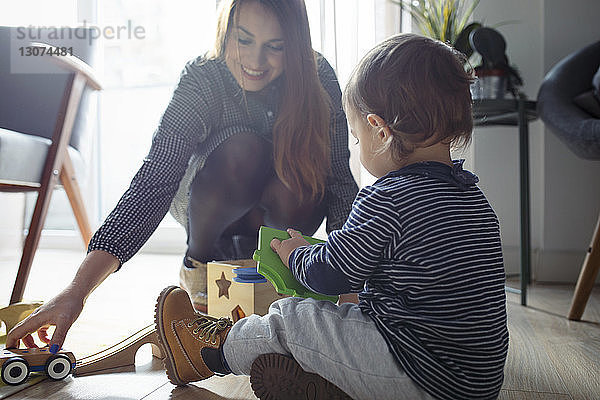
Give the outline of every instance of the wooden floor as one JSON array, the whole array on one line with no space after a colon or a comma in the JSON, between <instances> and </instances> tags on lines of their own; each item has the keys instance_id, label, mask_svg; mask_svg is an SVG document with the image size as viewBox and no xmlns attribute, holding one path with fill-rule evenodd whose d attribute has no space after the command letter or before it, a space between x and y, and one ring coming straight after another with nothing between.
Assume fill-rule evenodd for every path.
<instances>
[{"instance_id":1,"label":"wooden floor","mask_svg":"<svg viewBox=\"0 0 600 400\"><path fill-rule=\"evenodd\" d=\"M568 309L573 288L568 286L535 285L530 288L529 307L520 306L518 295L508 293L508 313L510 336L510 346L504 386L499 399L506 400L527 399L544 400L595 400L600 399L600 288L595 289L581 322L570 322L564 316ZM121 271L113 275L89 298L84 311L69 333L64 346L79 358L107 347L152 322L155 298L163 287L176 282L181 256L137 255ZM149 345L145 345L137 354L135 371L79 377L68 377L63 381L55 382L38 378L30 379L30 385L22 389L0 385L0 398L17 399L178 399L255 399L247 377L216 377L185 387L175 387L169 383L159 362L152 358ZM70 280L83 254L78 252L40 250L36 258L25 296L26 300L47 300ZM0 307L8 303L17 263L15 257L0 257L0 270L4 279L0 279Z\"/></svg>"}]
</instances>

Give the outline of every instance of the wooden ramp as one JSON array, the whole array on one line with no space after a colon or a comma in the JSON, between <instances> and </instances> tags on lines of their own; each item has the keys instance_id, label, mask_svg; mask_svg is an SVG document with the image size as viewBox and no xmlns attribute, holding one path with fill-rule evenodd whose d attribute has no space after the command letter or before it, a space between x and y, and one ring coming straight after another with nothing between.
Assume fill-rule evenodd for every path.
<instances>
[{"instance_id":1,"label":"wooden ramp","mask_svg":"<svg viewBox=\"0 0 600 400\"><path fill-rule=\"evenodd\" d=\"M153 356L162 359L164 358L164 352L158 340L158 338L154 323L142 329L115 345L96 353L78 360L74 372L74 376L80 376L100 373L117 372L116 369L122 370L125 367L133 367L135 364L135 357L138 350L144 344L151 343Z\"/></svg>"}]
</instances>

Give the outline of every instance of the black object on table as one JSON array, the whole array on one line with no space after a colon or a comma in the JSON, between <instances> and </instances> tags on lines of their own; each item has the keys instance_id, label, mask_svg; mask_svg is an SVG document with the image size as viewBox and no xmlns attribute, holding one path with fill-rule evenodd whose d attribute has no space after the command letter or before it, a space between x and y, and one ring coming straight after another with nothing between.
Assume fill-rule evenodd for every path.
<instances>
[{"instance_id":1,"label":"black object on table","mask_svg":"<svg viewBox=\"0 0 600 400\"><path fill-rule=\"evenodd\" d=\"M531 241L530 234L530 194L529 171L529 131L528 126L529 122L537 119L536 101L531 101L524 98L516 99L480 99L474 100L473 107L474 126L518 126L519 132L519 164L520 186L520 289L507 288L506 290L521 294L521 305L527 305L527 286L530 282Z\"/></svg>"}]
</instances>

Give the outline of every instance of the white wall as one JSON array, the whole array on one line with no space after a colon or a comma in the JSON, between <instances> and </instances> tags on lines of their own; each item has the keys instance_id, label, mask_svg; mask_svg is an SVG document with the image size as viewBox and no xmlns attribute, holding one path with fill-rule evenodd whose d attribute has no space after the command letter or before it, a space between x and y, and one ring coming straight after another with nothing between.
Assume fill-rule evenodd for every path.
<instances>
[{"instance_id":1,"label":"white wall","mask_svg":"<svg viewBox=\"0 0 600 400\"><path fill-rule=\"evenodd\" d=\"M24 198L24 194L20 193L10 193L2 192L0 195L0 260L13 259L17 260L20 256L20 252L22 248L23 230ZM15 266L15 273L18 266L18 261Z\"/></svg>"},{"instance_id":2,"label":"white wall","mask_svg":"<svg viewBox=\"0 0 600 400\"><path fill-rule=\"evenodd\" d=\"M538 281L575 281L590 241L600 209L600 161L588 161L579 159L549 131L539 121L530 124L530 149L533 268L534 279ZM535 99L544 76L555 63L570 53L600 38L600 24L597 17L600 13L600 1L594 0L482 0L476 10L474 18L492 26L502 21L515 20L519 22L497 27L507 40L507 52L510 62L519 68L525 83L523 90L530 99ZM518 142L516 127L488 127L476 129L474 135L472 168L481 178L481 185L500 217L507 272L518 272L519 220Z\"/></svg>"}]
</instances>

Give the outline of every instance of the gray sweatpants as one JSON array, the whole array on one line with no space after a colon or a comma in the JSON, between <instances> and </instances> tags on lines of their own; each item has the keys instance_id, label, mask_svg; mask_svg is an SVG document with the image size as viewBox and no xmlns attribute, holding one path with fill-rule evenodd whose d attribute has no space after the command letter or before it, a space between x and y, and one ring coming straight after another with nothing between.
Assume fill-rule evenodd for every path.
<instances>
[{"instance_id":1,"label":"gray sweatpants","mask_svg":"<svg viewBox=\"0 0 600 400\"><path fill-rule=\"evenodd\" d=\"M264 316L252 315L235 323L227 336L223 349L225 357L233 373L239 375L248 375L253 362L259 355L269 353L278 353L292 356L306 371L317 373L340 388L354 399L433 399L410 379L394 359L385 341L372 320L361 312L356 304L343 304L339 306L327 301L316 301L312 299L285 298L272 303L268 314Z\"/></svg>"}]
</instances>

